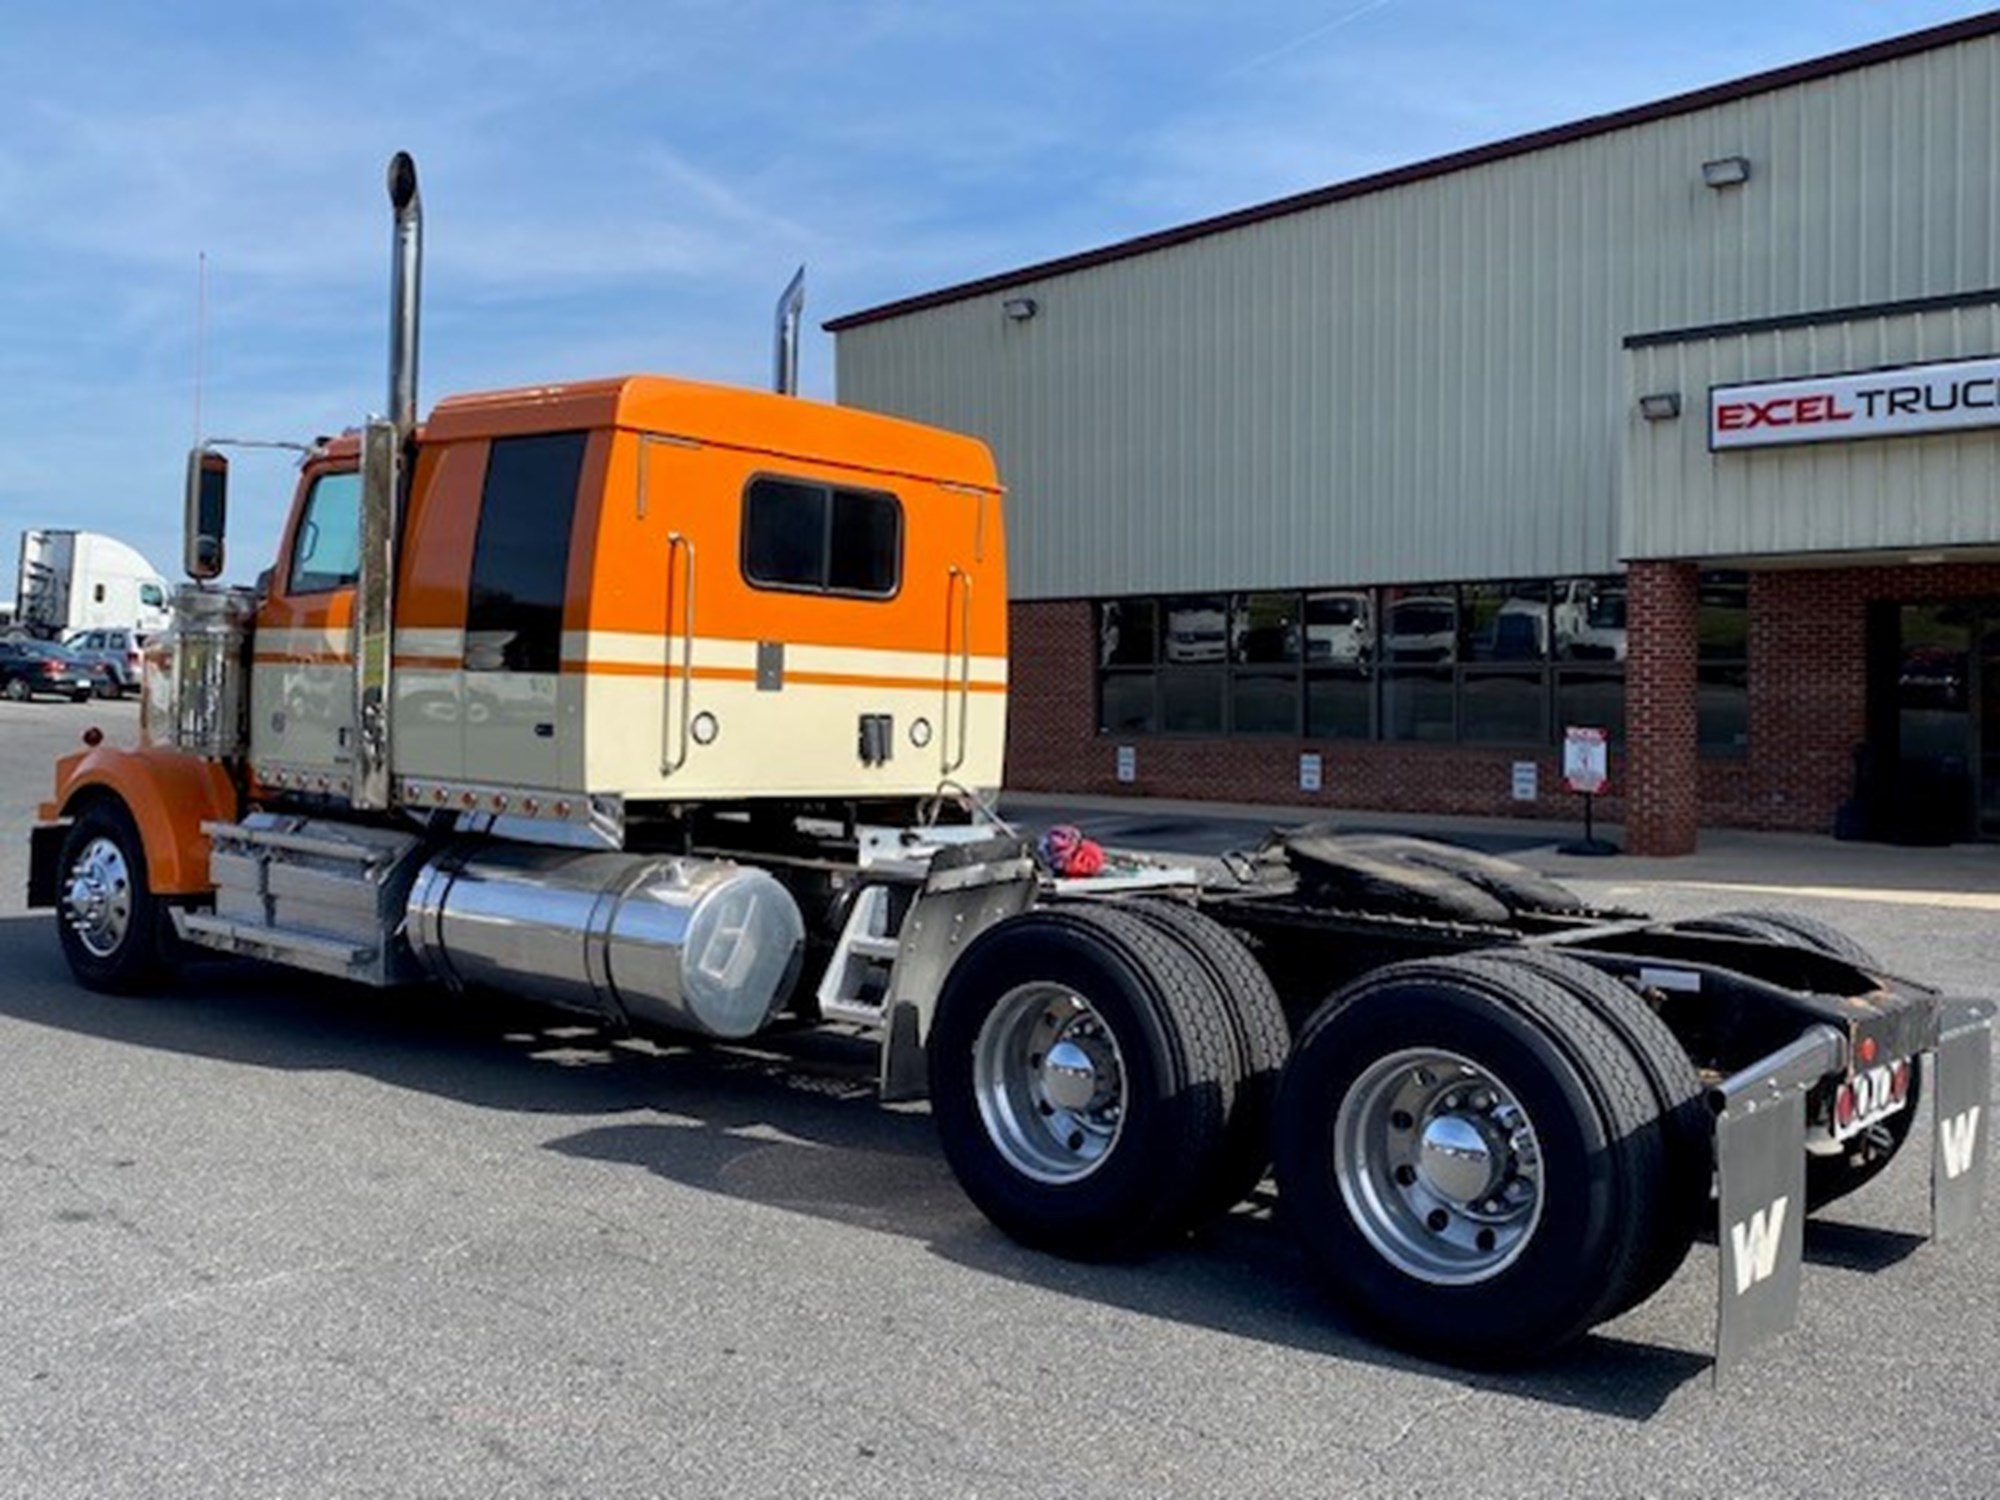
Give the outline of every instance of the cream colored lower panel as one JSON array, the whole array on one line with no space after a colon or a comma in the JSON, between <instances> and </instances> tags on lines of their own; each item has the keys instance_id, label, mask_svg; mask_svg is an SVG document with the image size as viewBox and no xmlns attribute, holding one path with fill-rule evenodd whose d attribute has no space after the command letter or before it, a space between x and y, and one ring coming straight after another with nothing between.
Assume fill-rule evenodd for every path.
<instances>
[{"instance_id":1,"label":"cream colored lower panel","mask_svg":"<svg viewBox=\"0 0 2000 1500\"><path fill-rule=\"evenodd\" d=\"M947 698L935 688L893 688L789 683L777 692L760 692L753 683L696 681L689 704L691 729L704 713L714 720L714 740L705 746L692 731L682 745L676 680L671 715L662 678L595 675L587 678L583 730L588 790L677 799L765 796L906 796L930 794L946 779L968 786L999 786L1004 748L1006 694L974 691L967 702L962 763L946 775L946 759L960 759L959 694ZM863 714L888 714L892 720L892 757L884 765L864 766L859 753L859 721ZM686 760L669 774L662 771L663 747L667 758Z\"/></svg>"},{"instance_id":2,"label":"cream colored lower panel","mask_svg":"<svg viewBox=\"0 0 2000 1500\"><path fill-rule=\"evenodd\" d=\"M404 665L395 668L392 764L395 775L456 780L464 775L462 724L463 710L462 672L444 669L416 668Z\"/></svg>"},{"instance_id":3,"label":"cream colored lower panel","mask_svg":"<svg viewBox=\"0 0 2000 1500\"><path fill-rule=\"evenodd\" d=\"M255 768L272 764L349 771L352 757L350 745L353 716L354 677L349 662L326 663L254 663L251 674L250 759Z\"/></svg>"}]
</instances>

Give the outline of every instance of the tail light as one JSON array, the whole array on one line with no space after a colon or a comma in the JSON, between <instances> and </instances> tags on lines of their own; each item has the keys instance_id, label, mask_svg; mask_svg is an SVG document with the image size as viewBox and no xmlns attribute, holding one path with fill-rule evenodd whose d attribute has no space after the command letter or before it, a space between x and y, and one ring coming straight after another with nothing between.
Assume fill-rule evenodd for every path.
<instances>
[{"instance_id":1,"label":"tail light","mask_svg":"<svg viewBox=\"0 0 2000 1500\"><path fill-rule=\"evenodd\" d=\"M65 669L62 663L49 658L41 663L41 674L46 677L59 677L65 675Z\"/></svg>"}]
</instances>

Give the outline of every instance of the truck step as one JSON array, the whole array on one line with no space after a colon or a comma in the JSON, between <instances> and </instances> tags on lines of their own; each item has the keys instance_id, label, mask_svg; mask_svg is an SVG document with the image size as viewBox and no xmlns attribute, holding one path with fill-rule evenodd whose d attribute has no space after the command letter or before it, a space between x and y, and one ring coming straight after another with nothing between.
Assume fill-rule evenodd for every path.
<instances>
[{"instance_id":1,"label":"truck step","mask_svg":"<svg viewBox=\"0 0 2000 1500\"><path fill-rule=\"evenodd\" d=\"M375 950L343 940L306 932L251 923L209 913L176 911L173 917L180 936L187 942L226 953L262 958L342 978L363 977L376 960Z\"/></svg>"},{"instance_id":2,"label":"truck step","mask_svg":"<svg viewBox=\"0 0 2000 1500\"><path fill-rule=\"evenodd\" d=\"M893 966L900 947L899 937L889 930L892 922L891 889L888 885L870 885L858 893L816 994L822 1017L873 1027L881 1025Z\"/></svg>"}]
</instances>

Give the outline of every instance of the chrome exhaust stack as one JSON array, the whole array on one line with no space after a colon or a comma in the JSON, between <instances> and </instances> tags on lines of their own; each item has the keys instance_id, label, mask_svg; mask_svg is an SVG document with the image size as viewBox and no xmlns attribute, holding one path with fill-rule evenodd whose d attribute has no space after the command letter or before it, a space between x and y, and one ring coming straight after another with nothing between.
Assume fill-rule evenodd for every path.
<instances>
[{"instance_id":1,"label":"chrome exhaust stack","mask_svg":"<svg viewBox=\"0 0 2000 1500\"><path fill-rule=\"evenodd\" d=\"M796 395L798 378L798 348L804 301L805 268L802 264L795 273L777 302L774 323L774 390L779 394Z\"/></svg>"},{"instance_id":2,"label":"chrome exhaust stack","mask_svg":"<svg viewBox=\"0 0 2000 1500\"><path fill-rule=\"evenodd\" d=\"M394 212L394 247L389 364L389 415L402 442L407 442L416 425L419 328L422 257L422 211L414 160L407 152L398 152L390 161L387 174L388 190Z\"/></svg>"},{"instance_id":3,"label":"chrome exhaust stack","mask_svg":"<svg viewBox=\"0 0 2000 1500\"><path fill-rule=\"evenodd\" d=\"M417 383L422 234L422 218L415 163L407 152L397 152L388 164L387 187L395 218L389 365L389 416L368 421L362 432L360 554L353 615L352 652L354 667L354 755L351 803L358 810L385 810L392 802L391 762L393 598L402 502L411 443L417 420Z\"/></svg>"}]
</instances>

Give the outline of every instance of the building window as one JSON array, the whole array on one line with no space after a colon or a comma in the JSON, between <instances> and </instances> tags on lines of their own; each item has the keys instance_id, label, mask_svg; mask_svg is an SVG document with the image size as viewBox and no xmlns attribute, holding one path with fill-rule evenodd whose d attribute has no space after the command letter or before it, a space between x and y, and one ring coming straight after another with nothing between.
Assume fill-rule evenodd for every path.
<instances>
[{"instance_id":1,"label":"building window","mask_svg":"<svg viewBox=\"0 0 2000 1500\"><path fill-rule=\"evenodd\" d=\"M1749 729L1748 690L1749 611L1747 574L1739 571L1715 571L1702 573L1698 581L1697 733L1699 754L1722 757L1741 757L1747 754Z\"/></svg>"},{"instance_id":2,"label":"building window","mask_svg":"<svg viewBox=\"0 0 2000 1500\"><path fill-rule=\"evenodd\" d=\"M894 596L900 583L902 520L900 501L892 494L832 487L810 481L762 477L752 480L745 493L741 569L746 580L756 587L879 598Z\"/></svg>"},{"instance_id":3,"label":"building window","mask_svg":"<svg viewBox=\"0 0 2000 1500\"><path fill-rule=\"evenodd\" d=\"M1601 577L1112 599L1097 604L1099 730L1109 734L1288 736L1317 740L1382 740L1529 747L1548 746L1569 724L1601 727L1620 745L1624 730L1625 596L1623 578Z\"/></svg>"}]
</instances>

